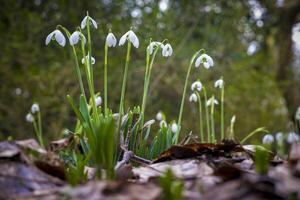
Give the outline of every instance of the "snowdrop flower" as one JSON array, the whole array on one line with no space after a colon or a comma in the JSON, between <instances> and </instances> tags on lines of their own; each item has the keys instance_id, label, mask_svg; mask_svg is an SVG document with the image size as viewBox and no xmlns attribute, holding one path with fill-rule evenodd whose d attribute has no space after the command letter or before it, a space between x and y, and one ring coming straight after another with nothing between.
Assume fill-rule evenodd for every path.
<instances>
[{"instance_id":1,"label":"snowdrop flower","mask_svg":"<svg viewBox=\"0 0 300 200\"><path fill-rule=\"evenodd\" d=\"M296 112L295 117L296 120L300 120L300 107L298 107Z\"/></svg>"},{"instance_id":2,"label":"snowdrop flower","mask_svg":"<svg viewBox=\"0 0 300 200\"><path fill-rule=\"evenodd\" d=\"M165 45L164 44L162 51L162 56L167 57L171 56L173 52L173 50L170 44L169 43Z\"/></svg>"},{"instance_id":3,"label":"snowdrop flower","mask_svg":"<svg viewBox=\"0 0 300 200\"><path fill-rule=\"evenodd\" d=\"M51 40L56 40L56 41L60 46L64 47L66 43L66 41L65 37L62 33L61 31L56 29L47 36L45 43L47 45L49 44Z\"/></svg>"},{"instance_id":4,"label":"snowdrop flower","mask_svg":"<svg viewBox=\"0 0 300 200\"><path fill-rule=\"evenodd\" d=\"M95 102L97 107L101 105L102 103L102 98L99 96L95 98Z\"/></svg>"},{"instance_id":5,"label":"snowdrop flower","mask_svg":"<svg viewBox=\"0 0 300 200\"><path fill-rule=\"evenodd\" d=\"M222 88L224 87L224 83L223 79L218 79L220 80L215 81L214 86L216 89L217 87L221 89Z\"/></svg>"},{"instance_id":6,"label":"snowdrop flower","mask_svg":"<svg viewBox=\"0 0 300 200\"><path fill-rule=\"evenodd\" d=\"M194 93L190 95L189 100L191 102L197 102L197 95Z\"/></svg>"},{"instance_id":7,"label":"snowdrop flower","mask_svg":"<svg viewBox=\"0 0 300 200\"><path fill-rule=\"evenodd\" d=\"M162 120L162 122L161 120L159 124L160 128L165 127L167 127L167 124L165 120Z\"/></svg>"},{"instance_id":8,"label":"snowdrop flower","mask_svg":"<svg viewBox=\"0 0 300 200\"><path fill-rule=\"evenodd\" d=\"M191 89L193 92L195 89L200 92L202 89L202 83L199 81L195 81L193 84L192 82Z\"/></svg>"},{"instance_id":9,"label":"snowdrop flower","mask_svg":"<svg viewBox=\"0 0 300 200\"><path fill-rule=\"evenodd\" d=\"M159 121L163 120L163 114L160 110L156 115L156 120Z\"/></svg>"},{"instance_id":10,"label":"snowdrop flower","mask_svg":"<svg viewBox=\"0 0 300 200\"><path fill-rule=\"evenodd\" d=\"M206 106L211 106L213 102L215 105L218 105L218 102L215 98L211 97L208 101L207 99Z\"/></svg>"},{"instance_id":11,"label":"snowdrop flower","mask_svg":"<svg viewBox=\"0 0 300 200\"><path fill-rule=\"evenodd\" d=\"M159 47L163 49L164 47L164 45L160 42L158 42L154 41L150 43L147 48L149 51L150 56L153 52L154 48L155 48Z\"/></svg>"},{"instance_id":12,"label":"snowdrop flower","mask_svg":"<svg viewBox=\"0 0 300 200\"><path fill-rule=\"evenodd\" d=\"M95 63L95 58L93 57L91 57L91 64L94 65ZM85 64L85 58L82 58L81 62L83 63L81 64ZM86 57L87 62L89 62L89 53Z\"/></svg>"},{"instance_id":13,"label":"snowdrop flower","mask_svg":"<svg viewBox=\"0 0 300 200\"><path fill-rule=\"evenodd\" d=\"M174 121L171 126L171 130L173 133L177 133L178 129L178 126Z\"/></svg>"},{"instance_id":14,"label":"snowdrop flower","mask_svg":"<svg viewBox=\"0 0 300 200\"><path fill-rule=\"evenodd\" d=\"M234 115L231 119L231 124L234 124L236 120L236 116Z\"/></svg>"},{"instance_id":15,"label":"snowdrop flower","mask_svg":"<svg viewBox=\"0 0 300 200\"><path fill-rule=\"evenodd\" d=\"M284 140L283 139L283 133L281 132L277 132L279 133L276 133L275 137L277 142L280 141Z\"/></svg>"},{"instance_id":16,"label":"snowdrop flower","mask_svg":"<svg viewBox=\"0 0 300 200\"><path fill-rule=\"evenodd\" d=\"M196 59L195 63L195 67L197 68L200 66L201 62L205 68L208 69L214 65L213 59L208 55L207 54L203 54L201 55Z\"/></svg>"},{"instance_id":17,"label":"snowdrop flower","mask_svg":"<svg viewBox=\"0 0 300 200\"><path fill-rule=\"evenodd\" d=\"M289 134L288 132L287 141L290 145L291 144L299 141L299 135L298 135L294 132L290 132Z\"/></svg>"},{"instance_id":18,"label":"snowdrop flower","mask_svg":"<svg viewBox=\"0 0 300 200\"><path fill-rule=\"evenodd\" d=\"M80 32L78 31L74 31L76 32L73 32L69 39L70 45L73 46L78 43L80 39L83 39L84 44L86 43L86 39L84 35Z\"/></svg>"},{"instance_id":19,"label":"snowdrop flower","mask_svg":"<svg viewBox=\"0 0 300 200\"><path fill-rule=\"evenodd\" d=\"M34 114L40 111L39 105L36 103L35 103L31 106L31 110L32 114Z\"/></svg>"},{"instance_id":20,"label":"snowdrop flower","mask_svg":"<svg viewBox=\"0 0 300 200\"><path fill-rule=\"evenodd\" d=\"M109 47L115 47L117 43L117 40L113 33L110 32L107 36L106 39L106 45Z\"/></svg>"},{"instance_id":21,"label":"snowdrop flower","mask_svg":"<svg viewBox=\"0 0 300 200\"><path fill-rule=\"evenodd\" d=\"M34 119L33 115L30 113L28 113L25 118L27 122L32 123L33 123Z\"/></svg>"},{"instance_id":22,"label":"snowdrop flower","mask_svg":"<svg viewBox=\"0 0 300 200\"><path fill-rule=\"evenodd\" d=\"M132 43L135 48L138 48L139 46L139 40L135 33L131 30L130 30L124 34L120 39L119 42L119 46L123 46L125 43L127 39Z\"/></svg>"},{"instance_id":23,"label":"snowdrop flower","mask_svg":"<svg viewBox=\"0 0 300 200\"><path fill-rule=\"evenodd\" d=\"M89 16L85 16L81 23L81 29L84 29L86 27L88 19L89 19L90 22L92 26L96 29L97 29L97 25L96 21Z\"/></svg>"},{"instance_id":24,"label":"snowdrop flower","mask_svg":"<svg viewBox=\"0 0 300 200\"><path fill-rule=\"evenodd\" d=\"M269 134L268 134L264 136L262 140L262 143L265 144L272 144L274 141L274 139L273 135Z\"/></svg>"}]
</instances>

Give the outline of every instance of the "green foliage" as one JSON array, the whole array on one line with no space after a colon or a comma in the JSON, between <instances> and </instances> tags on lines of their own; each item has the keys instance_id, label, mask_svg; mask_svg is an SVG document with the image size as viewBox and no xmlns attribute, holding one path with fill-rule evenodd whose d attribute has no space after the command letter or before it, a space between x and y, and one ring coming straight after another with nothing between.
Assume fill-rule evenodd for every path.
<instances>
[{"instance_id":1,"label":"green foliage","mask_svg":"<svg viewBox=\"0 0 300 200\"><path fill-rule=\"evenodd\" d=\"M260 146L256 145L255 150L255 168L257 173L262 174L266 174L268 173L269 163L269 150L262 146ZM269 148L271 147L266 147Z\"/></svg>"},{"instance_id":2,"label":"green foliage","mask_svg":"<svg viewBox=\"0 0 300 200\"><path fill-rule=\"evenodd\" d=\"M181 181L175 180L175 178L173 174L171 169L169 169L165 172L164 176L160 177L159 180L160 187L162 188L163 200L178 200L182 199L183 187L183 185Z\"/></svg>"}]
</instances>

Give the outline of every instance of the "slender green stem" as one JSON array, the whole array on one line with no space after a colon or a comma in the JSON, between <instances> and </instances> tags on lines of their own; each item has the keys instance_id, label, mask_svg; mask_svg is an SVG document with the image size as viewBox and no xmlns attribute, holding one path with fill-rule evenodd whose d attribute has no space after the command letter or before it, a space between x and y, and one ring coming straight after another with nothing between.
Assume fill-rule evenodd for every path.
<instances>
[{"instance_id":1,"label":"slender green stem","mask_svg":"<svg viewBox=\"0 0 300 200\"><path fill-rule=\"evenodd\" d=\"M108 48L107 44L105 44L104 63L104 112L106 117L107 115L107 103L108 105L107 98L107 89L108 91L107 86L107 72L108 56Z\"/></svg>"},{"instance_id":2,"label":"slender green stem","mask_svg":"<svg viewBox=\"0 0 300 200\"><path fill-rule=\"evenodd\" d=\"M142 105L141 112L143 116L144 114L146 102L144 101L146 101L147 91L147 81L149 70L150 54L148 49L146 52L146 66L144 78L144 85L143 92Z\"/></svg>"},{"instance_id":3,"label":"slender green stem","mask_svg":"<svg viewBox=\"0 0 300 200\"><path fill-rule=\"evenodd\" d=\"M203 144L204 140L204 136L203 123L202 108L201 96L199 92L196 92L197 97L199 106L199 127L200 131L199 129L200 142L202 142Z\"/></svg>"},{"instance_id":4,"label":"slender green stem","mask_svg":"<svg viewBox=\"0 0 300 200\"><path fill-rule=\"evenodd\" d=\"M190 62L187 73L185 81L185 85L184 86L182 98L181 103L180 110L178 118L178 123L177 123L180 128L181 126L181 125L183 110L185 101L186 93L188 82L188 81L190 74L193 63L195 59L201 50L199 51L197 51L193 56L190 61Z\"/></svg>"},{"instance_id":5,"label":"slender green stem","mask_svg":"<svg viewBox=\"0 0 300 200\"><path fill-rule=\"evenodd\" d=\"M128 70L130 58L131 46L130 40L129 42L128 40L127 51L125 66L123 80L122 84L121 95L119 109L119 114L124 114L124 101L126 89L127 78L128 74Z\"/></svg>"},{"instance_id":6,"label":"slender green stem","mask_svg":"<svg viewBox=\"0 0 300 200\"><path fill-rule=\"evenodd\" d=\"M87 22L87 33L88 39L87 43L89 55L89 64L90 62L89 67L90 71L91 83L94 89L94 85L93 72L92 66L91 62L92 64L92 58L91 60L92 54L91 41L90 26L90 18L88 12L87 13L87 17L88 15Z\"/></svg>"},{"instance_id":7,"label":"slender green stem","mask_svg":"<svg viewBox=\"0 0 300 200\"><path fill-rule=\"evenodd\" d=\"M41 135L40 128L39 130L39 125L38 125L37 124L36 120L34 118L33 123L34 129L38 140L40 145L42 146L40 147L44 147L43 139ZM39 118L38 120L40 120ZM39 124L39 121L38 123Z\"/></svg>"},{"instance_id":8,"label":"slender green stem","mask_svg":"<svg viewBox=\"0 0 300 200\"><path fill-rule=\"evenodd\" d=\"M80 67L79 65L77 53L74 45L73 44L72 49L73 53L75 62L75 69L79 83L81 92L84 96L86 98L85 90L84 89L82 77ZM57 26L62 29L66 34L68 38L70 38L70 34L71 35L69 31L64 27L60 25Z\"/></svg>"},{"instance_id":9,"label":"slender green stem","mask_svg":"<svg viewBox=\"0 0 300 200\"><path fill-rule=\"evenodd\" d=\"M223 84L223 87L221 89L221 141L225 138L224 131L224 95L225 91L224 91L225 89Z\"/></svg>"},{"instance_id":10,"label":"slender green stem","mask_svg":"<svg viewBox=\"0 0 300 200\"><path fill-rule=\"evenodd\" d=\"M206 119L207 135L207 142L210 143L211 141L210 132L210 128L209 115L208 108L206 104L207 104L207 96L205 87L203 87L203 91L204 95L205 105Z\"/></svg>"},{"instance_id":11,"label":"slender green stem","mask_svg":"<svg viewBox=\"0 0 300 200\"><path fill-rule=\"evenodd\" d=\"M38 118L38 123L39 135L42 148L43 146L44 148L43 136L42 131L43 133L42 128L42 122L41 117L41 113L40 110L37 114Z\"/></svg>"},{"instance_id":12,"label":"slender green stem","mask_svg":"<svg viewBox=\"0 0 300 200\"><path fill-rule=\"evenodd\" d=\"M211 142L214 143L216 142L215 137L216 139L215 135L215 131L214 116L214 100L215 100L214 96L212 96L211 109L211 114L210 112L211 116Z\"/></svg>"}]
</instances>

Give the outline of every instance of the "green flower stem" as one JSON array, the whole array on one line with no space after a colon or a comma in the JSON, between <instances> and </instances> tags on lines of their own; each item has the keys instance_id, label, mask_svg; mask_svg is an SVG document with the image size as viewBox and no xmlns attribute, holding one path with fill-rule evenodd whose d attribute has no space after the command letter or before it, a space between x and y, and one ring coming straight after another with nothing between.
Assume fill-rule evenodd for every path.
<instances>
[{"instance_id":1,"label":"green flower stem","mask_svg":"<svg viewBox=\"0 0 300 200\"><path fill-rule=\"evenodd\" d=\"M151 60L149 65L149 63L148 54L147 57L147 61L145 62L148 62L148 70L145 75L145 83L144 90L143 94L142 107L141 111L143 114L144 115L146 104L147 97L149 86L151 76L151 72L155 57L156 57L157 52L159 48L156 48L156 49L153 54ZM147 65L146 68L146 69L147 70Z\"/></svg>"},{"instance_id":2,"label":"green flower stem","mask_svg":"<svg viewBox=\"0 0 300 200\"><path fill-rule=\"evenodd\" d=\"M119 114L120 116L124 114L124 101L126 89L126 85L128 73L129 62L130 60L131 45L130 41L128 41L127 50L127 52L125 66L123 80L122 84L121 95L119 109Z\"/></svg>"},{"instance_id":3,"label":"green flower stem","mask_svg":"<svg viewBox=\"0 0 300 200\"><path fill-rule=\"evenodd\" d=\"M86 98L85 90L84 89L82 77L81 72L79 65L77 53L74 45L73 44L72 49L73 53L75 62L75 69L79 83L81 92L84 96ZM57 26L62 29L66 34L68 38L69 38L71 34L70 33L66 28L60 25Z\"/></svg>"},{"instance_id":4,"label":"green flower stem","mask_svg":"<svg viewBox=\"0 0 300 200\"><path fill-rule=\"evenodd\" d=\"M147 50L146 53L146 66L144 78L143 96L142 101L142 105L141 112L143 116L144 114L146 101L147 91L146 93L147 88L146 90L147 86L147 81L149 68L150 56L149 50Z\"/></svg>"},{"instance_id":5,"label":"green flower stem","mask_svg":"<svg viewBox=\"0 0 300 200\"><path fill-rule=\"evenodd\" d=\"M87 34L88 38L87 43L89 55L89 66L91 81L91 83L94 89L94 83L93 74L92 63L91 65L92 61L92 58L91 60L92 54L91 41L90 26L90 18L88 12L87 13L87 17L88 15L87 22Z\"/></svg>"},{"instance_id":6,"label":"green flower stem","mask_svg":"<svg viewBox=\"0 0 300 200\"><path fill-rule=\"evenodd\" d=\"M217 142L215 140L215 132L214 117L214 99L215 99L213 95L211 105L211 114L210 112L211 116L211 142L213 143Z\"/></svg>"},{"instance_id":7,"label":"green flower stem","mask_svg":"<svg viewBox=\"0 0 300 200\"><path fill-rule=\"evenodd\" d=\"M199 92L196 92L197 97L199 105L199 127L200 131L199 129L200 142L204 143L204 136L203 123L202 108L201 96L200 96Z\"/></svg>"},{"instance_id":8,"label":"green flower stem","mask_svg":"<svg viewBox=\"0 0 300 200\"><path fill-rule=\"evenodd\" d=\"M221 89L221 141L225 138L224 131L224 95L225 91L224 91L225 89L223 84L223 87Z\"/></svg>"},{"instance_id":9,"label":"green flower stem","mask_svg":"<svg viewBox=\"0 0 300 200\"><path fill-rule=\"evenodd\" d=\"M108 105L107 98L107 72L108 56L108 47L106 43L105 42L104 61L104 112L106 117L107 115L107 103Z\"/></svg>"},{"instance_id":10,"label":"green flower stem","mask_svg":"<svg viewBox=\"0 0 300 200\"><path fill-rule=\"evenodd\" d=\"M185 101L186 93L188 82L188 81L190 74L193 63L198 54L202 51L200 50L201 51L197 51L193 56L190 61L186 77L185 82L182 98L181 103L179 115L178 119L178 123L177 123L180 128L181 126L181 125L183 110Z\"/></svg>"},{"instance_id":11,"label":"green flower stem","mask_svg":"<svg viewBox=\"0 0 300 200\"><path fill-rule=\"evenodd\" d=\"M206 125L207 131L207 142L210 143L211 141L210 132L210 128L209 115L208 108L206 104L207 102L207 96L205 87L203 87L203 91L204 95L205 105L206 119L206 123L207 127Z\"/></svg>"},{"instance_id":12,"label":"green flower stem","mask_svg":"<svg viewBox=\"0 0 300 200\"><path fill-rule=\"evenodd\" d=\"M37 123L35 119L34 118L33 124L36 135L40 145L42 146L40 147L44 147L43 139L41 133L41 132L39 128L41 122L39 121L41 120L39 116L38 119L38 125Z\"/></svg>"},{"instance_id":13,"label":"green flower stem","mask_svg":"<svg viewBox=\"0 0 300 200\"><path fill-rule=\"evenodd\" d=\"M91 65L91 59L89 63L86 57L85 49L83 40L81 40L81 44L82 52L84 60L85 71L87 78L88 86L91 100L92 104L92 107L94 118L98 123L100 119L98 113L97 114L97 109L95 99L94 87L92 79L93 79L92 77L91 70L92 72ZM91 55L90 52L89 55Z\"/></svg>"}]
</instances>

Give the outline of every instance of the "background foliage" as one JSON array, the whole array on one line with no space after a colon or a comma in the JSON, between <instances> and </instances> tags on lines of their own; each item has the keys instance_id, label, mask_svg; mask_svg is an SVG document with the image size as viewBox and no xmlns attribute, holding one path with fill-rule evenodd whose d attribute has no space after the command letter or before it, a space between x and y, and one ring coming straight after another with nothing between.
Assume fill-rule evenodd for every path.
<instances>
[{"instance_id":1,"label":"background foliage","mask_svg":"<svg viewBox=\"0 0 300 200\"><path fill-rule=\"evenodd\" d=\"M34 137L31 125L26 123L24 118L33 102L38 102L41 106L44 130L49 139L58 138L65 128L73 129L75 122L74 115L66 100L66 94L78 94L79 90L73 68L73 61L67 48L62 48L53 44L46 48L45 41L47 34L54 30L57 24L62 24L72 31L79 25L87 10L99 24L99 28L92 33L94 58L96 58L95 73L97 90L101 92L103 88L103 51L104 41L109 27L119 39L132 25L140 40L140 49L134 49L130 66L126 105L132 107L141 103L143 78L145 66L145 50L150 37L155 40L168 39L174 50L173 56L167 60L160 56L154 65L147 110L147 119L154 118L159 109L166 114L169 121L176 119L179 111L179 106L189 59L196 50L204 47L216 62L213 70L198 69L193 71L192 80L199 78L204 82L211 92L215 91L212 83L222 75L226 83L225 122L227 127L232 115L237 115L236 132L239 138L260 126L264 126L272 132L292 129L290 121L299 102L299 73L297 51L294 41L300 36L293 36L299 18L300 6L298 1L242 1L228 0L224 1L208 0L195 1L179 0L92 0L88 1L72 0L17 0L11 1L3 0L0 9L0 47L1 51L0 68L0 137L5 138L10 135L16 138ZM118 47L109 51L109 106L117 113L121 84L121 77L126 53L124 48ZM198 131L195 105L187 104L183 119L183 129L185 133ZM289 23L282 21L287 19Z\"/></svg>"}]
</instances>

